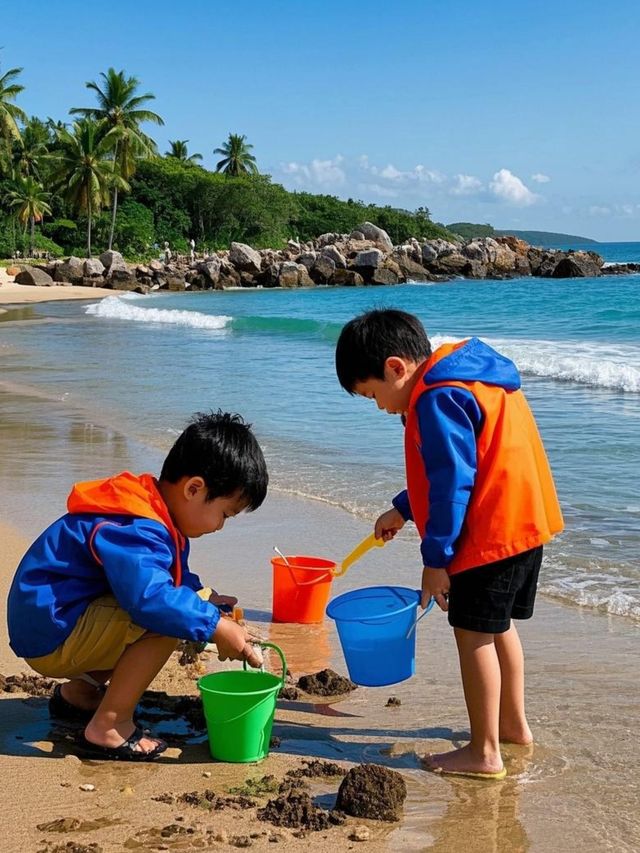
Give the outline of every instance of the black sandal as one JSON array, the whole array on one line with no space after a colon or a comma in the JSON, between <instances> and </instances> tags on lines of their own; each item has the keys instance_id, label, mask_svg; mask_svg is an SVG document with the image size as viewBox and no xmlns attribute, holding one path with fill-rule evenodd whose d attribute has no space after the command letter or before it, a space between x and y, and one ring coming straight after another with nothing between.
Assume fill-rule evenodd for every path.
<instances>
[{"instance_id":1,"label":"black sandal","mask_svg":"<svg viewBox=\"0 0 640 853\"><path fill-rule=\"evenodd\" d=\"M63 696L61 692L61 684L57 684L49 700L48 707L50 717L71 722L86 723L90 721L94 715L95 710L89 710L80 708L67 701Z\"/></svg>"},{"instance_id":2,"label":"black sandal","mask_svg":"<svg viewBox=\"0 0 640 853\"><path fill-rule=\"evenodd\" d=\"M147 752L135 749L143 737L150 737L140 727L136 727L130 737L117 747L102 746L88 741L84 735L78 738L77 743L85 755L90 758L103 760L142 761L150 761L155 759L169 747L164 740L153 738L159 741L157 746Z\"/></svg>"}]
</instances>

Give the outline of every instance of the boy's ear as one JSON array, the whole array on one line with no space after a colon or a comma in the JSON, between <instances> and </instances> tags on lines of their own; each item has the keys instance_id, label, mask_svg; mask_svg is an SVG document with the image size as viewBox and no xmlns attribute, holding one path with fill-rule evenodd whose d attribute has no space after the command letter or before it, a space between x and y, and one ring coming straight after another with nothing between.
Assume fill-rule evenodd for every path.
<instances>
[{"instance_id":1,"label":"boy's ear","mask_svg":"<svg viewBox=\"0 0 640 853\"><path fill-rule=\"evenodd\" d=\"M185 499L190 500L194 498L200 491L206 487L205 481L199 476L194 476L187 479L184 483L183 492Z\"/></svg>"},{"instance_id":2,"label":"boy's ear","mask_svg":"<svg viewBox=\"0 0 640 853\"><path fill-rule=\"evenodd\" d=\"M390 356L385 361L384 367L385 371L385 378L388 378L392 380L396 380L404 378L407 372L407 366L404 360L400 357L394 356Z\"/></svg>"}]
</instances>

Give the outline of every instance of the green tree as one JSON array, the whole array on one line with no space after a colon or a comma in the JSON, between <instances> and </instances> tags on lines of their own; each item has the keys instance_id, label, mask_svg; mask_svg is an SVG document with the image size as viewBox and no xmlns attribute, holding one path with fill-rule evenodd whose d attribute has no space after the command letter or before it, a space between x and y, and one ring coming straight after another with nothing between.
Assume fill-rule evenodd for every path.
<instances>
[{"instance_id":1,"label":"green tree","mask_svg":"<svg viewBox=\"0 0 640 853\"><path fill-rule=\"evenodd\" d=\"M137 161L155 156L157 149L156 142L142 131L140 125L146 122L163 125L164 121L158 114L146 108L146 104L156 97L151 93L137 94L139 79L126 76L124 70L118 71L110 67L106 73L101 73L102 83L87 82L85 86L97 94L98 108L72 108L69 113L102 122L111 130L118 131L113 137L114 143L113 155L120 175L125 182L129 181L135 172ZM112 247L116 220L118 201L118 184L115 183L113 195L112 219L108 246Z\"/></svg>"},{"instance_id":2,"label":"green tree","mask_svg":"<svg viewBox=\"0 0 640 853\"><path fill-rule=\"evenodd\" d=\"M91 258L91 234L93 217L99 212L103 205L108 205L112 188L129 189L129 185L116 170L114 160L109 156L113 153L115 130L108 130L105 124L85 119L73 123L71 131L66 128L57 129L58 151L53 155L55 163L53 177L54 185L61 190L67 202L78 212L87 215L87 256Z\"/></svg>"},{"instance_id":3,"label":"green tree","mask_svg":"<svg viewBox=\"0 0 640 853\"><path fill-rule=\"evenodd\" d=\"M44 191L42 185L37 182L33 176L17 179L14 189L7 194L7 202L9 207L14 209L19 222L26 228L30 223L30 255L33 256L35 243L35 223L41 221L44 215L52 213L48 202L52 194Z\"/></svg>"},{"instance_id":4,"label":"green tree","mask_svg":"<svg viewBox=\"0 0 640 853\"><path fill-rule=\"evenodd\" d=\"M254 146L246 142L246 135L230 134L226 142L219 148L214 149L214 154L222 155L223 159L216 164L216 171L231 177L237 177L244 174L258 174L256 159L250 152Z\"/></svg>"},{"instance_id":5,"label":"green tree","mask_svg":"<svg viewBox=\"0 0 640 853\"><path fill-rule=\"evenodd\" d=\"M27 117L23 110L12 102L24 89L23 85L19 85L16 81L23 68L13 68L0 77L0 135L5 139L20 139L20 133L17 121L27 121Z\"/></svg>"},{"instance_id":6,"label":"green tree","mask_svg":"<svg viewBox=\"0 0 640 853\"><path fill-rule=\"evenodd\" d=\"M42 168L47 153L50 140L50 134L46 124L36 117L31 117L23 128L21 139L13 142L13 157L15 172L26 177L32 176L41 182L43 181Z\"/></svg>"},{"instance_id":7,"label":"green tree","mask_svg":"<svg viewBox=\"0 0 640 853\"><path fill-rule=\"evenodd\" d=\"M203 159L202 155L199 152L191 155L188 154L187 144L189 140L169 140L170 150L165 152L165 156L174 158L183 162L188 163L195 164Z\"/></svg>"}]
</instances>

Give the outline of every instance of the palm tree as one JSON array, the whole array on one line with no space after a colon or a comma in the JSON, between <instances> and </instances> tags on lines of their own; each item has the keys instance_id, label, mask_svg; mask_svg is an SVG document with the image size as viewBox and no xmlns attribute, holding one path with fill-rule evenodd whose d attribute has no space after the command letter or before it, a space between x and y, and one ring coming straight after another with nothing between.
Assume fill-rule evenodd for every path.
<instances>
[{"instance_id":1,"label":"palm tree","mask_svg":"<svg viewBox=\"0 0 640 853\"><path fill-rule=\"evenodd\" d=\"M204 159L200 153L189 155L188 154L187 144L189 140L169 140L170 151L165 152L165 156L174 158L183 162L193 164Z\"/></svg>"},{"instance_id":2,"label":"palm tree","mask_svg":"<svg viewBox=\"0 0 640 853\"><path fill-rule=\"evenodd\" d=\"M39 184L33 176L17 179L14 189L9 191L6 199L9 207L15 208L18 220L26 229L27 223L30 223L30 253L33 258L35 246L35 223L41 221L44 215L52 213L48 202L52 194L45 192L40 182Z\"/></svg>"},{"instance_id":3,"label":"palm tree","mask_svg":"<svg viewBox=\"0 0 640 853\"><path fill-rule=\"evenodd\" d=\"M255 158L250 152L254 146L246 142L246 135L230 134L226 142L219 148L214 149L214 154L223 155L223 159L218 162L216 168L216 172L221 172L229 176L236 177L243 174L258 174L258 170Z\"/></svg>"},{"instance_id":4,"label":"palm tree","mask_svg":"<svg viewBox=\"0 0 640 853\"><path fill-rule=\"evenodd\" d=\"M48 146L50 139L50 135L47 125L36 117L32 117L24 126L21 139L13 143L13 159L16 172L26 177L31 176L35 177L38 181L43 181L40 172L40 168L44 158L48 151Z\"/></svg>"},{"instance_id":5,"label":"palm tree","mask_svg":"<svg viewBox=\"0 0 640 853\"><path fill-rule=\"evenodd\" d=\"M108 129L105 124L85 119L73 123L71 131L64 127L57 130L58 150L51 157L54 163L53 183L62 190L66 199L77 211L86 213L88 221L87 232L87 257L91 258L91 232L93 215L110 202L110 189L117 188L127 191L129 186L116 169L112 156L118 129Z\"/></svg>"},{"instance_id":6,"label":"palm tree","mask_svg":"<svg viewBox=\"0 0 640 853\"><path fill-rule=\"evenodd\" d=\"M27 117L23 110L12 102L25 88L15 82L23 68L13 68L0 77L0 136L7 140L18 140L20 136L17 120L27 121Z\"/></svg>"},{"instance_id":7,"label":"palm tree","mask_svg":"<svg viewBox=\"0 0 640 853\"><path fill-rule=\"evenodd\" d=\"M141 95L136 94L140 81L134 77L126 77L124 70L116 72L112 67L105 73L101 73L102 83L87 82L85 86L97 94L98 108L72 108L69 113L105 123L108 129L118 129L118 133L114 138L114 147L113 156L121 176L126 183L134 174L137 159L144 159L154 156L157 151L156 143L140 129L140 123L148 122L163 126L164 122L161 116L143 107L147 102L155 99L155 95L148 93ZM118 202L118 184L114 188L111 226L109 240L109 250L112 246Z\"/></svg>"}]
</instances>

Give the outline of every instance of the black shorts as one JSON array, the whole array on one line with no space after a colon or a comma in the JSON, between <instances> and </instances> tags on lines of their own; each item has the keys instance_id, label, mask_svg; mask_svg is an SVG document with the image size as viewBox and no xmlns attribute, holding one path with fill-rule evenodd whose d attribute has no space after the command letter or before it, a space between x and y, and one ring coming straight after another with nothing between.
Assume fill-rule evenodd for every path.
<instances>
[{"instance_id":1,"label":"black shorts","mask_svg":"<svg viewBox=\"0 0 640 853\"><path fill-rule=\"evenodd\" d=\"M529 619L533 613L543 548L538 547L511 557L452 575L449 597L448 622L454 627L484 633L502 633L510 630L510 619Z\"/></svg>"}]
</instances>

